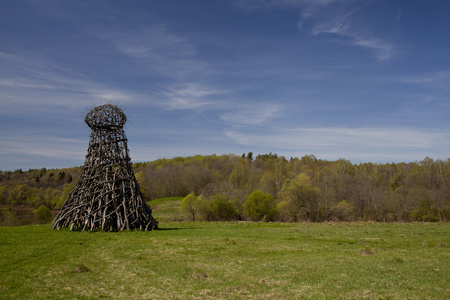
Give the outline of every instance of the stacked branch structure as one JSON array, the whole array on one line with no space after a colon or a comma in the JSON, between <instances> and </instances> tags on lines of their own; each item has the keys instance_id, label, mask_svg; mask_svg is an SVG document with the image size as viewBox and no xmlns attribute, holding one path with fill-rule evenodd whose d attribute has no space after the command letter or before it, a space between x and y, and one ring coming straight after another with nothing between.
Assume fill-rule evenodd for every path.
<instances>
[{"instance_id":1,"label":"stacked branch structure","mask_svg":"<svg viewBox=\"0 0 450 300\"><path fill-rule=\"evenodd\" d=\"M120 108L114 105L108 104L93 108L85 117L85 121L92 130L86 157L82 172L73 190L68 197L52 224L53 229L60 229L67 226L72 230L128 230L135 229L150 230L157 229L157 223L152 215L152 211L141 194L139 186L131 166L127 140L123 127L126 122L126 116Z\"/></svg>"}]
</instances>

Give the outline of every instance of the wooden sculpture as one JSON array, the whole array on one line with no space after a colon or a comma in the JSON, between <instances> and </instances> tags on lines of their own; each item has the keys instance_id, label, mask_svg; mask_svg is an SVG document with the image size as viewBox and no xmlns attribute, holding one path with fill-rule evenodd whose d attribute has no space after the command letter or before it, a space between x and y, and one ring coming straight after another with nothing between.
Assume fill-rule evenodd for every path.
<instances>
[{"instance_id":1,"label":"wooden sculpture","mask_svg":"<svg viewBox=\"0 0 450 300\"><path fill-rule=\"evenodd\" d=\"M140 188L131 167L127 140L123 127L126 121L126 116L122 110L115 105L107 104L93 108L85 117L85 121L92 130L86 157L82 172L73 190L68 197L52 224L53 229L59 229L63 227L70 227L70 230L114 230L135 229L150 230L157 229L157 221L153 218L151 208L147 205L140 192Z\"/></svg>"}]
</instances>

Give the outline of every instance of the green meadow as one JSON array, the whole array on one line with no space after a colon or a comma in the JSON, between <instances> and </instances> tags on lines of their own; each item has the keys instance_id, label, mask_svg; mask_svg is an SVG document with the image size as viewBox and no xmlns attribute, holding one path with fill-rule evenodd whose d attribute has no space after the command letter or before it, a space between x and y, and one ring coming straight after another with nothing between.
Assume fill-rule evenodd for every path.
<instances>
[{"instance_id":1,"label":"green meadow","mask_svg":"<svg viewBox=\"0 0 450 300\"><path fill-rule=\"evenodd\" d=\"M9 227L0 227L0 299L94 299L107 298L148 299L395 299L450 299L450 225L446 223L263 223L241 222L160 222L161 230L149 232L136 231L126 232L72 232L68 230L54 231L48 225ZM169 201L160 201L159 205L169 205Z\"/></svg>"}]
</instances>

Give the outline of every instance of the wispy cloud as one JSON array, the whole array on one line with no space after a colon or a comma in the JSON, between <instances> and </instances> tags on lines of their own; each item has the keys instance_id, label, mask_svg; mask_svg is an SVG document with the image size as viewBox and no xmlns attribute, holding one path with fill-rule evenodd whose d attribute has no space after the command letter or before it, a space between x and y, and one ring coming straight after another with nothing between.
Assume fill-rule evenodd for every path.
<instances>
[{"instance_id":1,"label":"wispy cloud","mask_svg":"<svg viewBox=\"0 0 450 300\"><path fill-rule=\"evenodd\" d=\"M421 75L411 76L400 78L400 81L405 83L416 84L428 87L437 88L450 89L450 70L444 70L440 71Z\"/></svg>"},{"instance_id":2,"label":"wispy cloud","mask_svg":"<svg viewBox=\"0 0 450 300\"><path fill-rule=\"evenodd\" d=\"M136 24L119 27L112 26L112 28L104 29L92 29L92 34L113 44L119 51L133 59L137 60L147 65L150 69L170 78L179 79L185 79L194 75L203 75L208 73L208 66L202 60L197 58L197 53L196 48L185 36L172 32L163 24L154 22L149 24L141 16L136 20Z\"/></svg>"},{"instance_id":3,"label":"wispy cloud","mask_svg":"<svg viewBox=\"0 0 450 300\"><path fill-rule=\"evenodd\" d=\"M150 27L138 28L136 32L131 32L127 29L123 31L107 32L101 34L102 37L116 45L119 50L126 54L136 58L149 58L165 54L170 56L183 57L188 57L197 53L194 46L188 42L186 38L169 32L165 26L161 24L156 24Z\"/></svg>"},{"instance_id":4,"label":"wispy cloud","mask_svg":"<svg viewBox=\"0 0 450 300\"><path fill-rule=\"evenodd\" d=\"M375 54L378 60L382 61L391 59L395 56L397 51L395 45L387 41L380 38L376 38L364 36L357 33L355 35L353 32L350 36L354 39L353 42L356 45L374 51Z\"/></svg>"},{"instance_id":5,"label":"wispy cloud","mask_svg":"<svg viewBox=\"0 0 450 300\"><path fill-rule=\"evenodd\" d=\"M241 107L238 111L229 112L222 114L221 119L229 123L234 126L245 125L252 125L256 126L261 125L265 123L269 120L274 118L279 115L281 110L281 106L277 104L269 104L259 103L252 106L245 106Z\"/></svg>"},{"instance_id":6,"label":"wispy cloud","mask_svg":"<svg viewBox=\"0 0 450 300\"><path fill-rule=\"evenodd\" d=\"M93 44L97 50L116 55L118 51L125 56L124 61L132 66L136 63L147 68L146 74L167 76L172 79L183 80L194 75L198 76L209 71L208 66L202 59L198 58L195 44L190 41L187 35L171 30L168 22L161 21L162 17L158 15L157 10L144 9L140 10L122 8L118 5L107 2L97 2L81 3L77 1L69 1L53 5L51 10L40 11L41 14L51 19L57 19L64 23L68 23L82 35L84 39ZM152 5L134 3L131 7L135 5L145 7ZM72 12L80 10L84 12L82 15Z\"/></svg>"},{"instance_id":7,"label":"wispy cloud","mask_svg":"<svg viewBox=\"0 0 450 300\"><path fill-rule=\"evenodd\" d=\"M71 166L81 165L84 160L88 144L88 140L80 140L68 138L60 138L51 136L35 135L23 135L5 136L1 136L2 143L0 143L0 155L6 159L2 159L0 169L4 170L20 168L39 168L44 166L61 165L61 161L65 162L64 165ZM39 161L53 161L58 163L39 163ZM27 159L33 157L33 163L28 164ZM17 163L11 163L16 159Z\"/></svg>"},{"instance_id":8,"label":"wispy cloud","mask_svg":"<svg viewBox=\"0 0 450 300\"><path fill-rule=\"evenodd\" d=\"M73 139L37 136L17 136L19 137L1 138L4 142L0 148L0 153L17 153L50 157L66 158L72 156L84 157L84 153L87 148L87 141Z\"/></svg>"},{"instance_id":9,"label":"wispy cloud","mask_svg":"<svg viewBox=\"0 0 450 300\"><path fill-rule=\"evenodd\" d=\"M317 6L325 6L337 2L349 2L349 0L235 0L234 2L236 6L240 9L245 11L266 10L280 9L303 8L307 7L311 9Z\"/></svg>"},{"instance_id":10,"label":"wispy cloud","mask_svg":"<svg viewBox=\"0 0 450 300\"><path fill-rule=\"evenodd\" d=\"M38 107L42 107L47 105L56 106L64 105L81 108L89 105L95 102L107 100L120 100L120 102L125 102L133 100L134 96L127 91L118 89L117 87L97 82L88 76L73 69L48 60L29 58L24 56L8 53L0 52L0 65L2 65L2 70L0 70L0 90L2 113L11 112L12 107L20 106L23 112Z\"/></svg>"},{"instance_id":11,"label":"wispy cloud","mask_svg":"<svg viewBox=\"0 0 450 300\"><path fill-rule=\"evenodd\" d=\"M312 153L327 158L335 158L343 157L354 160L365 160L378 161L386 157L396 157L400 160L414 160L433 155L442 158L449 154L435 152L435 149L443 149L450 146L450 136L447 132L436 130L428 131L406 128L312 128L290 129L275 128L263 133L249 133L235 129L227 131L226 135L238 144L260 149L265 148L269 151L275 152L279 149L303 153Z\"/></svg>"},{"instance_id":12,"label":"wispy cloud","mask_svg":"<svg viewBox=\"0 0 450 300\"><path fill-rule=\"evenodd\" d=\"M381 61L390 59L394 57L396 53L396 47L390 40L376 35L373 27L377 22L370 22L360 15L360 12L371 4L371 1L360 2L348 1L344 3L332 3L332 6L327 3L320 7L316 5L306 10L299 23L299 29L303 30L304 24L309 25L311 35L327 34L331 34L343 37L348 38L348 43L373 51L377 59ZM395 24L399 22L398 17L394 22Z\"/></svg>"},{"instance_id":13,"label":"wispy cloud","mask_svg":"<svg viewBox=\"0 0 450 300\"><path fill-rule=\"evenodd\" d=\"M258 0L248 1L245 0L236 2L238 7L245 11L250 11L261 10L265 11L285 9L299 9L301 17L298 22L298 29L302 32L308 32L312 35L330 34L346 38L346 40L340 42L364 48L373 52L378 60L382 61L391 59L396 55L397 51L395 44L389 39L376 35L372 26L375 26L377 22L370 22L360 15L361 10L373 4L373 1L337 0L283 0L279 1L273 0ZM391 22L398 23L400 19L398 14ZM395 31L395 28L390 31Z\"/></svg>"},{"instance_id":14,"label":"wispy cloud","mask_svg":"<svg viewBox=\"0 0 450 300\"><path fill-rule=\"evenodd\" d=\"M160 92L164 99L160 104L164 107L175 110L182 109L191 109L198 108L216 103L213 98L216 96L225 93L224 91L211 88L195 83L187 83L185 84L180 84L168 86L164 91Z\"/></svg>"}]
</instances>

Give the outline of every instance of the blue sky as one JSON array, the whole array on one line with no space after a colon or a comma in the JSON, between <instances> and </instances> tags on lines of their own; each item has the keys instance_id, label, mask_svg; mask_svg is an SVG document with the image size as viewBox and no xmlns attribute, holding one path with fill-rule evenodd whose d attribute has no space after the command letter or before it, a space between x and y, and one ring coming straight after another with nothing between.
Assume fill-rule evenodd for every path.
<instances>
[{"instance_id":1,"label":"blue sky","mask_svg":"<svg viewBox=\"0 0 450 300\"><path fill-rule=\"evenodd\" d=\"M426 158L445 159L450 157L450 1L409 0L405 1L387 0L321 0L113 1L89 1L5 0L0 2L0 170L71 167L83 165L91 131L82 119L93 106L108 103L118 104L129 117L125 128L132 161L149 161L166 157L235 153L276 153L287 157L313 154L320 159L332 160L344 158L354 162L410 162Z\"/></svg>"}]
</instances>

